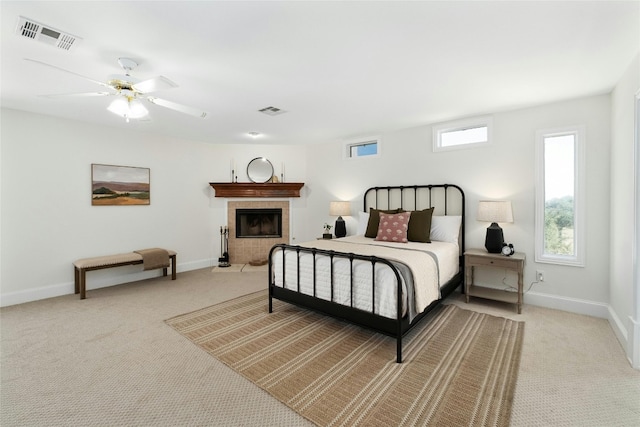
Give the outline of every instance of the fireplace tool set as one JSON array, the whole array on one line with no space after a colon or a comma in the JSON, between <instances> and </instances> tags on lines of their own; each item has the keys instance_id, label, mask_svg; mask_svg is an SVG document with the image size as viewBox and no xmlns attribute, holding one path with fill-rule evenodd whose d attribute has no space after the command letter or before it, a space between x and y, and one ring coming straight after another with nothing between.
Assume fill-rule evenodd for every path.
<instances>
[{"instance_id":1,"label":"fireplace tool set","mask_svg":"<svg viewBox=\"0 0 640 427\"><path fill-rule=\"evenodd\" d=\"M221 255L222 255L219 259L219 267L228 267L232 264L229 263L228 240L229 230L227 226L220 226L221 246Z\"/></svg>"}]
</instances>

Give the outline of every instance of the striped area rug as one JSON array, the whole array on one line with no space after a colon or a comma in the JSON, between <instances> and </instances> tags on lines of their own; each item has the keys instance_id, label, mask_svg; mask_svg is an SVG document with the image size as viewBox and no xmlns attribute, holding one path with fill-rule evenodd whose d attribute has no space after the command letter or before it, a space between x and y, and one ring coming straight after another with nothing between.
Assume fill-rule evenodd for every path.
<instances>
[{"instance_id":1,"label":"striped area rug","mask_svg":"<svg viewBox=\"0 0 640 427\"><path fill-rule=\"evenodd\" d=\"M165 322L197 345L281 401L295 411L320 426L408 426L417 425L450 426L508 426L522 346L524 323L465 310L452 305L445 305L404 338L403 364L395 364L395 340L391 338L306 310L274 300L274 313L268 314L268 298L265 290L170 319Z\"/></svg>"}]
</instances>

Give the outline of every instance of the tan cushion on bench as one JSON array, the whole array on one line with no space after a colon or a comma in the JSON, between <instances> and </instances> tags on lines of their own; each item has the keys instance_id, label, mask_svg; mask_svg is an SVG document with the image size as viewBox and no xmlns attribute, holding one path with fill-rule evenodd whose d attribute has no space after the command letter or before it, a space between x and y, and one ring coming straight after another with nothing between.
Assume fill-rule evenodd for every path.
<instances>
[{"instance_id":1,"label":"tan cushion on bench","mask_svg":"<svg viewBox=\"0 0 640 427\"><path fill-rule=\"evenodd\" d=\"M112 265L122 263L138 261L142 261L143 257L139 254L134 252L120 254L88 258L76 260L73 264L76 268L80 269ZM169 256L175 256L176 252L168 249Z\"/></svg>"}]
</instances>

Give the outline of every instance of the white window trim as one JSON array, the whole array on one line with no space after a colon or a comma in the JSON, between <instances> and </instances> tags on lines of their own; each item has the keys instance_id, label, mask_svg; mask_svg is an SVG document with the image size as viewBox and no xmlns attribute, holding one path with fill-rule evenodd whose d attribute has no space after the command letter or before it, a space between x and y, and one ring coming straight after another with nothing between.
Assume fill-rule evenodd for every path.
<instances>
[{"instance_id":1,"label":"white window trim","mask_svg":"<svg viewBox=\"0 0 640 427\"><path fill-rule=\"evenodd\" d=\"M474 148L482 146L490 145L492 141L492 133L493 123L492 116L481 116L472 118L464 119L438 124L432 126L432 135L433 152L439 152ZM464 144L446 147L441 147L441 135L444 133L459 130L463 130L472 127L481 127L486 125L487 129L487 141L483 142Z\"/></svg>"},{"instance_id":2,"label":"white window trim","mask_svg":"<svg viewBox=\"0 0 640 427\"><path fill-rule=\"evenodd\" d=\"M368 137L363 137L355 139L351 139L343 142L342 152L343 154L343 159L350 160L356 160L380 157L382 149L381 136L370 136ZM375 142L377 145L377 150L376 154L361 156L351 157L350 154L351 147L365 144Z\"/></svg>"},{"instance_id":3,"label":"white window trim","mask_svg":"<svg viewBox=\"0 0 640 427\"><path fill-rule=\"evenodd\" d=\"M536 192L535 215L535 262L581 267L585 267L585 254L586 244L585 240L586 220L586 183L585 179L586 159L586 148L585 129L582 125L536 131L535 144L535 166ZM563 136L561 135L575 134L574 168L574 242L575 254L571 256L544 254L544 210L545 206L544 193L544 147L543 142L545 137Z\"/></svg>"}]
</instances>

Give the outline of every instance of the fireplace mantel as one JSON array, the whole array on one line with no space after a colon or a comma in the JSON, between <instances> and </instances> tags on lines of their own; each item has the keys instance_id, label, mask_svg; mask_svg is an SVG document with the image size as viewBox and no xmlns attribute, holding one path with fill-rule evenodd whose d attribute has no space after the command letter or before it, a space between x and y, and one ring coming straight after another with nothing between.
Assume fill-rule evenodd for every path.
<instances>
[{"instance_id":1,"label":"fireplace mantel","mask_svg":"<svg viewBox=\"0 0 640 427\"><path fill-rule=\"evenodd\" d=\"M285 183L209 183L215 189L215 197L224 197L228 198L241 197L258 197L267 198L290 197L300 197L300 190L304 185L304 183Z\"/></svg>"}]
</instances>

